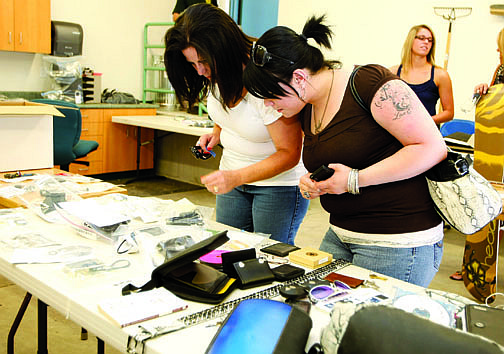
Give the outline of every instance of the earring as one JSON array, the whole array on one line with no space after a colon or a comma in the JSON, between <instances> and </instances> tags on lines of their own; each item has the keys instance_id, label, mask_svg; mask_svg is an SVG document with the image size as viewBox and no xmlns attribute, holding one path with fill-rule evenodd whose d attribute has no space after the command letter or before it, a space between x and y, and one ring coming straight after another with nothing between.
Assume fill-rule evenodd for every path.
<instances>
[{"instance_id":1,"label":"earring","mask_svg":"<svg viewBox=\"0 0 504 354\"><path fill-rule=\"evenodd\" d=\"M300 97L301 101L305 102L306 92L306 87L304 84L303 87L301 89L302 91Z\"/></svg>"}]
</instances>

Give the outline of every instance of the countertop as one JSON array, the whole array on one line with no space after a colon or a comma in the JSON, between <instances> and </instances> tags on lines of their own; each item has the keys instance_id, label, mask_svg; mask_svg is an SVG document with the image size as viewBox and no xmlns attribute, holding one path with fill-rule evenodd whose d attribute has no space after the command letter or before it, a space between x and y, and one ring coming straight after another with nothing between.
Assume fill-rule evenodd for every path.
<instances>
[{"instance_id":1,"label":"countertop","mask_svg":"<svg viewBox=\"0 0 504 354\"><path fill-rule=\"evenodd\" d=\"M124 108L128 109L137 108L154 108L156 109L160 107L158 104L143 103L133 104L119 104L99 103L87 103L83 104L78 104L77 106L82 109L111 109L116 108L114 109Z\"/></svg>"}]
</instances>

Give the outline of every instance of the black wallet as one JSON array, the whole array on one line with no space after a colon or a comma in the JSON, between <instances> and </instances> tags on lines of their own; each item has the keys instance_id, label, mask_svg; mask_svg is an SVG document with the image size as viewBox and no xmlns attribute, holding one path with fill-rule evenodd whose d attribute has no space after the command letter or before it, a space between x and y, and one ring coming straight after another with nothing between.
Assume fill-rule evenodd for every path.
<instances>
[{"instance_id":1,"label":"black wallet","mask_svg":"<svg viewBox=\"0 0 504 354\"><path fill-rule=\"evenodd\" d=\"M236 272L238 276L239 286L242 289L246 289L262 285L272 283L275 277L268 264L266 260L254 258L256 259L250 259L234 263L234 267Z\"/></svg>"},{"instance_id":2,"label":"black wallet","mask_svg":"<svg viewBox=\"0 0 504 354\"><path fill-rule=\"evenodd\" d=\"M282 282L288 280L301 276L305 274L305 270L302 268L289 264L283 264L279 266L272 269L272 271L275 277L275 279Z\"/></svg>"},{"instance_id":3,"label":"black wallet","mask_svg":"<svg viewBox=\"0 0 504 354\"><path fill-rule=\"evenodd\" d=\"M300 249L299 247L292 245L280 242L279 242L263 248L259 250L265 253L272 254L278 256L283 257L287 256L290 252Z\"/></svg>"},{"instance_id":4,"label":"black wallet","mask_svg":"<svg viewBox=\"0 0 504 354\"><path fill-rule=\"evenodd\" d=\"M255 248L250 248L241 250L233 251L221 254L222 264L222 271L230 277L237 279L238 276L234 267L234 263L250 259L256 259L256 252Z\"/></svg>"}]
</instances>

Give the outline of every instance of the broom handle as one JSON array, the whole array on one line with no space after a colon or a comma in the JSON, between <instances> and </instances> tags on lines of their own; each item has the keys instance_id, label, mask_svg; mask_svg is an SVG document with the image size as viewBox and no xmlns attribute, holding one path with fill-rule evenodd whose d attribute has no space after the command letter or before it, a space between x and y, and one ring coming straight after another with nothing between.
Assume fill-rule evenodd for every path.
<instances>
[{"instance_id":1,"label":"broom handle","mask_svg":"<svg viewBox=\"0 0 504 354\"><path fill-rule=\"evenodd\" d=\"M444 65L444 69L447 70L448 63L451 39L452 25L452 21L449 22L449 27L447 39L446 48Z\"/></svg>"}]
</instances>

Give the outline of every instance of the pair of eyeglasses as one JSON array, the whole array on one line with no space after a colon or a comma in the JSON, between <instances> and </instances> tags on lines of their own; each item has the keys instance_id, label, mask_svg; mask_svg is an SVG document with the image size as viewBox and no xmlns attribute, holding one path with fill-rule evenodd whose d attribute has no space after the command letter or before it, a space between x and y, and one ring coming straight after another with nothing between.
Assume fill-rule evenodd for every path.
<instances>
[{"instance_id":1,"label":"pair of eyeglasses","mask_svg":"<svg viewBox=\"0 0 504 354\"><path fill-rule=\"evenodd\" d=\"M415 38L421 41L425 41L426 40L430 43L434 42L433 41L433 38L431 37L419 36L415 36Z\"/></svg>"},{"instance_id":2,"label":"pair of eyeglasses","mask_svg":"<svg viewBox=\"0 0 504 354\"><path fill-rule=\"evenodd\" d=\"M321 285L313 287L309 292L309 298L312 303L316 303L320 301L326 300L339 294L342 294L345 290L349 290L351 286L349 286L343 282L336 280L333 284L333 286L329 285Z\"/></svg>"},{"instance_id":3,"label":"pair of eyeglasses","mask_svg":"<svg viewBox=\"0 0 504 354\"><path fill-rule=\"evenodd\" d=\"M263 67L263 66L274 58L282 60L289 63L291 65L295 64L294 63L294 62L290 60L271 53L267 51L267 50L264 46L260 45L256 45L256 41L255 43L254 41L251 53L252 62L257 66L259 67Z\"/></svg>"}]
</instances>

